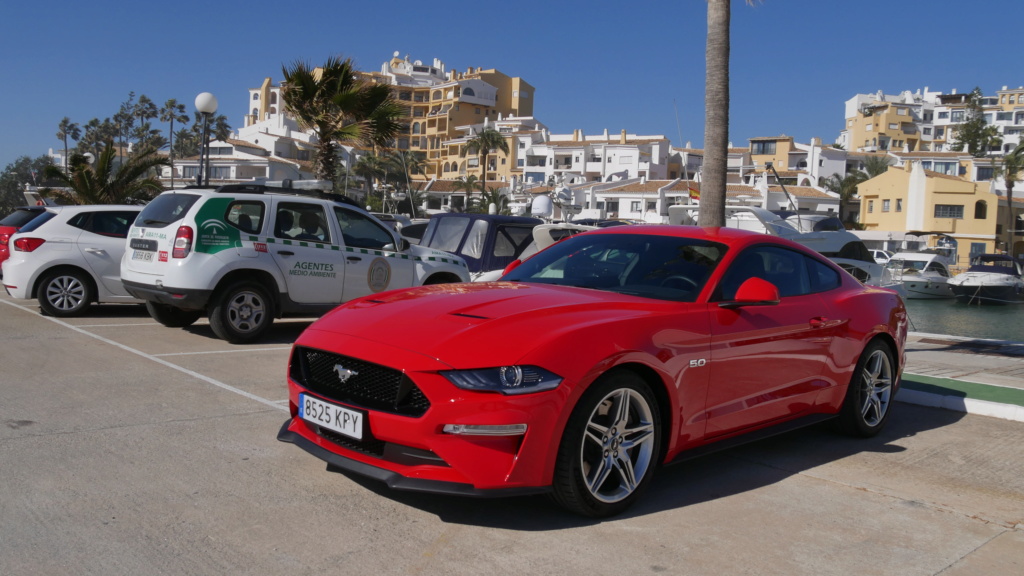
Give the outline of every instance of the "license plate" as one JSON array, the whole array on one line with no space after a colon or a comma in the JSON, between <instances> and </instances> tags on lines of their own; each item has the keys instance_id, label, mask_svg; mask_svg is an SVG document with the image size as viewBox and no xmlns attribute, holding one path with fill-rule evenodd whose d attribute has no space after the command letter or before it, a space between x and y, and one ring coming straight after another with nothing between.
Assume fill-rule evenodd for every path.
<instances>
[{"instance_id":1,"label":"license plate","mask_svg":"<svg viewBox=\"0 0 1024 576\"><path fill-rule=\"evenodd\" d=\"M365 414L360 412L322 401L307 394L299 394L299 417L306 421L358 440L362 440L364 426Z\"/></svg>"},{"instance_id":2,"label":"license plate","mask_svg":"<svg viewBox=\"0 0 1024 576\"><path fill-rule=\"evenodd\" d=\"M148 262L152 261L154 256L154 252L135 250L132 256L132 260Z\"/></svg>"}]
</instances>

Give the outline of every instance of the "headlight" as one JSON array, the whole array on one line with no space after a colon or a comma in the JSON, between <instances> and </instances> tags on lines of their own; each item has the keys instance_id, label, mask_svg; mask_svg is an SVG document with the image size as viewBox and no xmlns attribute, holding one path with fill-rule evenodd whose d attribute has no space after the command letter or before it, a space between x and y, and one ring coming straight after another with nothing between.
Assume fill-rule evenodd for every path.
<instances>
[{"instance_id":1,"label":"headlight","mask_svg":"<svg viewBox=\"0 0 1024 576\"><path fill-rule=\"evenodd\" d=\"M470 370L441 371L441 375L458 387L466 390L499 392L508 395L526 394L554 389L560 384L562 378L544 369L534 366L504 366L504 367Z\"/></svg>"}]
</instances>

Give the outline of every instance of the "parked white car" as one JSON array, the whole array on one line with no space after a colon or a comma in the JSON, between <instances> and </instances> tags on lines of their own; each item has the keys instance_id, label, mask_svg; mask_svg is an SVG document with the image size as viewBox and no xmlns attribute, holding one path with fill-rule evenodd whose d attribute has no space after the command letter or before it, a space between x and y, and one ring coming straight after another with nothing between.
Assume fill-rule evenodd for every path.
<instances>
[{"instance_id":1,"label":"parked white car","mask_svg":"<svg viewBox=\"0 0 1024 576\"><path fill-rule=\"evenodd\" d=\"M120 264L125 249L128 230L143 207L135 205L88 205L84 206L49 206L9 239L10 256L2 265L4 287L12 297L22 299L37 299L43 312L56 317L68 317L82 315L92 303L139 303L123 287L120 276Z\"/></svg>"},{"instance_id":2,"label":"parked white car","mask_svg":"<svg viewBox=\"0 0 1024 576\"><path fill-rule=\"evenodd\" d=\"M127 292L144 300L151 316L167 327L189 326L205 313L216 336L233 343L256 341L278 317L290 314L319 315L346 301L390 289L470 280L464 259L438 250L409 245L397 232L362 209L314 191L303 192L260 185L230 185L215 189L201 188L166 191L148 204L129 233L128 250L122 259L122 278Z\"/></svg>"}]
</instances>

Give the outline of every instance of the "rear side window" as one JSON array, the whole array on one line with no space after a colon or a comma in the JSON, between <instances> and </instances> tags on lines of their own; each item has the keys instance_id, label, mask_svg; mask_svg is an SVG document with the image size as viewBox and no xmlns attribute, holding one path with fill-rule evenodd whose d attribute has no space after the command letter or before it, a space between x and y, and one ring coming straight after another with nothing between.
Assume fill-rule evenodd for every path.
<instances>
[{"instance_id":1,"label":"rear side window","mask_svg":"<svg viewBox=\"0 0 1024 576\"><path fill-rule=\"evenodd\" d=\"M20 228L19 232L30 232L35 230L56 216L55 212L46 211L40 214L25 225Z\"/></svg>"},{"instance_id":2,"label":"rear side window","mask_svg":"<svg viewBox=\"0 0 1024 576\"><path fill-rule=\"evenodd\" d=\"M184 193L166 193L158 196L145 207L137 219L138 223L142 226L153 228L161 228L180 221L201 196Z\"/></svg>"},{"instance_id":3,"label":"rear side window","mask_svg":"<svg viewBox=\"0 0 1024 576\"><path fill-rule=\"evenodd\" d=\"M246 233L252 234L256 234L261 230L264 219L265 209L264 203L256 201L237 201L230 204L224 219L231 225Z\"/></svg>"},{"instance_id":4,"label":"rear side window","mask_svg":"<svg viewBox=\"0 0 1024 576\"><path fill-rule=\"evenodd\" d=\"M83 212L74 216L68 221L69 225L86 231L104 236L120 238L126 238L129 229L139 212L135 211L99 211L95 212Z\"/></svg>"},{"instance_id":5,"label":"rear side window","mask_svg":"<svg viewBox=\"0 0 1024 576\"><path fill-rule=\"evenodd\" d=\"M0 226L7 226L19 228L28 223L41 214L44 210L18 209L13 212L1 220L0 221Z\"/></svg>"}]
</instances>

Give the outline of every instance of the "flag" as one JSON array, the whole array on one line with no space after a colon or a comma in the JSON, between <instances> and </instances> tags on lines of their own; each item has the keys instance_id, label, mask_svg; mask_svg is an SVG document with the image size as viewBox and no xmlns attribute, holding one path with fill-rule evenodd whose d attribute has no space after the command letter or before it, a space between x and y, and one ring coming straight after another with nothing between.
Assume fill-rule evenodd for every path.
<instances>
[{"instance_id":1,"label":"flag","mask_svg":"<svg viewBox=\"0 0 1024 576\"><path fill-rule=\"evenodd\" d=\"M701 194L700 189L691 184L688 187L689 194L691 199L696 200L700 200L700 195Z\"/></svg>"}]
</instances>

